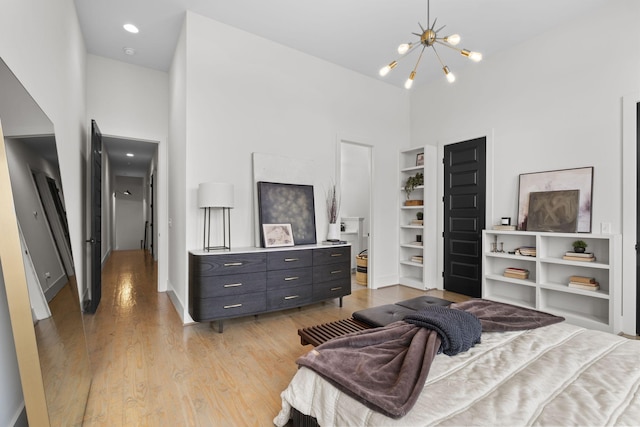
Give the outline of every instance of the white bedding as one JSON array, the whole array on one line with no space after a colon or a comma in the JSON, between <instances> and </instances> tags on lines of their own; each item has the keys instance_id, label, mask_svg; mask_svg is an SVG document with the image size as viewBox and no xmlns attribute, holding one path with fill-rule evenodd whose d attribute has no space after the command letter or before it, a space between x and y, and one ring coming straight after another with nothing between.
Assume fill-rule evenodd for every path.
<instances>
[{"instance_id":1,"label":"white bedding","mask_svg":"<svg viewBox=\"0 0 640 427\"><path fill-rule=\"evenodd\" d=\"M464 353L451 357L439 353L434 360L424 390L412 410L405 417L395 420L373 411L341 392L307 368L300 368L282 395L282 410L273 421L276 426L284 426L289 419L291 407L316 418L320 426L420 426L443 425L463 426L476 425L530 425L563 426L640 425L640 341L629 340L612 334L580 328L563 322L558 324L527 331L482 334L482 342Z\"/></svg>"}]
</instances>

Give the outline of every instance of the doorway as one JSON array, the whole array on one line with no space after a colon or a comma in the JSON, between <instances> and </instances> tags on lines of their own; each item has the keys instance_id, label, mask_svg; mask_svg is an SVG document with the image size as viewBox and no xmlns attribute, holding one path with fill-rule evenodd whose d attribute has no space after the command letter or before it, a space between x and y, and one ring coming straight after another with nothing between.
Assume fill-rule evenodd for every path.
<instances>
[{"instance_id":1,"label":"doorway","mask_svg":"<svg viewBox=\"0 0 640 427\"><path fill-rule=\"evenodd\" d=\"M443 246L444 254L443 286L445 290L475 297L482 297L482 264L481 260L482 234L486 220L486 137L473 139L444 146Z\"/></svg>"},{"instance_id":2,"label":"doorway","mask_svg":"<svg viewBox=\"0 0 640 427\"><path fill-rule=\"evenodd\" d=\"M341 225L341 239L352 244L352 260L351 264L354 286L363 286L372 287L370 266L372 265L371 241L372 208L372 146L352 140L341 138L339 146L339 183L341 198L340 217Z\"/></svg>"}]
</instances>

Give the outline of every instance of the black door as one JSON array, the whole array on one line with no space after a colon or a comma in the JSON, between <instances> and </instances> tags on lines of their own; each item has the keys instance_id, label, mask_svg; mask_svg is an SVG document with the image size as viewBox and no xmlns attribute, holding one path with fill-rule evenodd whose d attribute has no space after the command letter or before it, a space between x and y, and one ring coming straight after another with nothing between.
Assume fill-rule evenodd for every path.
<instances>
[{"instance_id":1,"label":"black door","mask_svg":"<svg viewBox=\"0 0 640 427\"><path fill-rule=\"evenodd\" d=\"M481 297L481 280L482 276L481 253L481 233L485 226L486 152L486 137L471 140L445 146L444 153L444 258L444 289L450 291L474 297Z\"/></svg>"},{"instance_id":2,"label":"black door","mask_svg":"<svg viewBox=\"0 0 640 427\"><path fill-rule=\"evenodd\" d=\"M90 239L86 241L91 244L90 255L90 265L91 287L90 300L88 305L85 310L90 313L95 313L100 302L101 296L101 198L102 200L101 190L102 160L101 162L102 144L102 137L96 121L92 119L91 124L91 153L90 160L91 182L91 232Z\"/></svg>"},{"instance_id":3,"label":"black door","mask_svg":"<svg viewBox=\"0 0 640 427\"><path fill-rule=\"evenodd\" d=\"M636 165L637 175L636 190L636 204L637 202L636 211L636 259L636 334L640 334L640 253L638 250L638 242L640 242L640 103L638 103L636 107L636 126L637 130L636 135L636 150L637 154Z\"/></svg>"}]
</instances>

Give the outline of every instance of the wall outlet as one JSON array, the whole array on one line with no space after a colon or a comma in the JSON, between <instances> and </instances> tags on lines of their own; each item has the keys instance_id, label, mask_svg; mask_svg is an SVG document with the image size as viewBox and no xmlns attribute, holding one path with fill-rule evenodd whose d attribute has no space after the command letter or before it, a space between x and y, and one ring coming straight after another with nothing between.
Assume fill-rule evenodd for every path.
<instances>
[{"instance_id":1,"label":"wall outlet","mask_svg":"<svg viewBox=\"0 0 640 427\"><path fill-rule=\"evenodd\" d=\"M51 276L50 272L45 272L44 275L44 277L48 279L48 278L52 277Z\"/></svg>"},{"instance_id":2,"label":"wall outlet","mask_svg":"<svg viewBox=\"0 0 640 427\"><path fill-rule=\"evenodd\" d=\"M611 223L607 222L602 222L601 225L601 234L611 234Z\"/></svg>"}]
</instances>

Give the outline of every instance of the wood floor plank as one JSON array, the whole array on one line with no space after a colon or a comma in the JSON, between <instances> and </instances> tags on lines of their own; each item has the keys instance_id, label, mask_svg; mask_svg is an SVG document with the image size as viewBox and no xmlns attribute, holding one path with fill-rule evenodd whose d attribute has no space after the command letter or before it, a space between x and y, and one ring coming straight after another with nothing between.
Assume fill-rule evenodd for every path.
<instances>
[{"instance_id":1,"label":"wood floor plank","mask_svg":"<svg viewBox=\"0 0 640 427\"><path fill-rule=\"evenodd\" d=\"M102 300L96 314L87 316L85 326L92 365L93 380L84 418L84 426L270 426L281 405L280 395L297 370L296 359L309 351L313 347L301 345L297 329L350 318L354 311L427 294L461 302L467 297L436 290L425 291L399 286L370 290L360 285L353 285L351 295L344 298L343 307L335 300L258 316L242 317L225 321L224 333L218 333L216 324L200 323L183 326L167 295L157 292L157 266L149 255L141 251L113 251L104 267Z\"/></svg>"}]
</instances>

